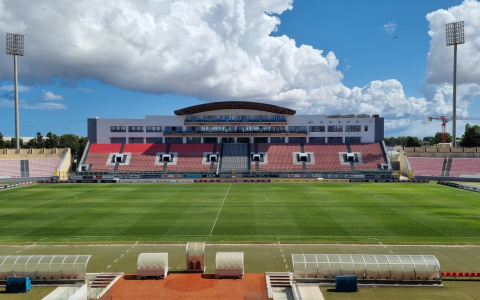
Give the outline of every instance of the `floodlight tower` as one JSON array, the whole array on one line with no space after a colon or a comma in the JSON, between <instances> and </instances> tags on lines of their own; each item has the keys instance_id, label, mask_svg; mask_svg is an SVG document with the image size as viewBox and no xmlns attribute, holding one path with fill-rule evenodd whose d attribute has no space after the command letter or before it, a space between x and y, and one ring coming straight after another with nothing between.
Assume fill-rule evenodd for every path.
<instances>
[{"instance_id":1,"label":"floodlight tower","mask_svg":"<svg viewBox=\"0 0 480 300\"><path fill-rule=\"evenodd\" d=\"M457 44L465 44L464 33L464 21L457 22L453 22L446 24L446 46L454 45L454 59L453 82L453 111L452 132L452 143L454 148L456 145L456 86L456 79L457 57Z\"/></svg>"},{"instance_id":2,"label":"floodlight tower","mask_svg":"<svg viewBox=\"0 0 480 300\"><path fill-rule=\"evenodd\" d=\"M20 34L10 33L6 33L6 55L13 55L14 59L14 74L15 96L15 138L16 144L15 148L19 149L19 115L18 92L18 85L17 62L17 56L24 56L24 35Z\"/></svg>"}]
</instances>

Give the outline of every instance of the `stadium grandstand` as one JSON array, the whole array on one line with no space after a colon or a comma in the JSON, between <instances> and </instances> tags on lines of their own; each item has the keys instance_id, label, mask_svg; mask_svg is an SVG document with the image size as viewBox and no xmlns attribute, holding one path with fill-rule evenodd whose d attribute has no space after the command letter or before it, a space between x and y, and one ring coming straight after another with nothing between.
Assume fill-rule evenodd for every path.
<instances>
[{"instance_id":1,"label":"stadium grandstand","mask_svg":"<svg viewBox=\"0 0 480 300\"><path fill-rule=\"evenodd\" d=\"M230 173L234 170L238 173L273 172L342 172L347 173L366 170L373 171L389 171L389 167L383 142L384 126L384 119L376 115L297 115L295 110L269 104L236 101L201 104L174 111L174 115L162 116L147 115L144 119L108 119L94 118L88 119L88 145L78 167L78 172L104 172L127 173L143 172L166 173Z\"/></svg>"},{"instance_id":2,"label":"stadium grandstand","mask_svg":"<svg viewBox=\"0 0 480 300\"><path fill-rule=\"evenodd\" d=\"M72 161L71 150L67 148L55 148L51 149L0 149L0 180L4 179L19 178L27 178L50 179L56 175L60 179L68 179L68 174L72 169Z\"/></svg>"},{"instance_id":3,"label":"stadium grandstand","mask_svg":"<svg viewBox=\"0 0 480 300\"><path fill-rule=\"evenodd\" d=\"M409 174L409 177L414 177L420 179L430 179L436 177L471 180L476 181L480 176L480 148L476 147L467 148L465 147L403 147L398 160L399 166L392 165L394 170L399 170L403 173Z\"/></svg>"}]
</instances>

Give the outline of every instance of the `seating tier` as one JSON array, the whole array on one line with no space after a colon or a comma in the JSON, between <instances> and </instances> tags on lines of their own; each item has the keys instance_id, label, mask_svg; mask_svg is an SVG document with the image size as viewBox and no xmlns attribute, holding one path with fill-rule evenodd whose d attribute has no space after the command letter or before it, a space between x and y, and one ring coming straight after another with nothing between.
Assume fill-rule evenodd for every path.
<instances>
[{"instance_id":1,"label":"seating tier","mask_svg":"<svg viewBox=\"0 0 480 300\"><path fill-rule=\"evenodd\" d=\"M347 152L347 148L345 144L322 144L318 145L312 144L304 144L304 152L313 152L315 160L315 165L306 165L307 170L314 171L324 170L347 171L351 170L350 165L340 165L340 159L339 152Z\"/></svg>"},{"instance_id":2,"label":"seating tier","mask_svg":"<svg viewBox=\"0 0 480 300\"><path fill-rule=\"evenodd\" d=\"M422 157L409 157L408 160L412 169L413 169L416 176L441 176L443 166L444 158Z\"/></svg>"},{"instance_id":3,"label":"seating tier","mask_svg":"<svg viewBox=\"0 0 480 300\"><path fill-rule=\"evenodd\" d=\"M0 178L17 178L21 177L21 173L20 160L14 159L7 159L3 160L0 160Z\"/></svg>"},{"instance_id":4,"label":"seating tier","mask_svg":"<svg viewBox=\"0 0 480 300\"><path fill-rule=\"evenodd\" d=\"M178 153L177 157L177 161L176 165L168 165L167 170L189 171L202 170L210 170L210 164L202 164L204 152L212 153L218 151L218 147L213 151L214 144L206 143L208 144L195 143L190 144L171 144L169 153L175 152Z\"/></svg>"},{"instance_id":5,"label":"seating tier","mask_svg":"<svg viewBox=\"0 0 480 300\"><path fill-rule=\"evenodd\" d=\"M480 158L453 158L451 164L450 173L449 173L451 177L480 177Z\"/></svg>"},{"instance_id":6,"label":"seating tier","mask_svg":"<svg viewBox=\"0 0 480 300\"><path fill-rule=\"evenodd\" d=\"M50 177L55 175L55 171L56 171L61 160L60 158L50 158L46 159L30 159L28 160L29 168L29 176L32 177Z\"/></svg>"},{"instance_id":7,"label":"seating tier","mask_svg":"<svg viewBox=\"0 0 480 300\"><path fill-rule=\"evenodd\" d=\"M381 148L381 143L374 143L370 144L350 144L351 152L360 152L364 164L355 164L355 170L378 170L378 164L382 164L386 162L385 161Z\"/></svg>"},{"instance_id":8,"label":"seating tier","mask_svg":"<svg viewBox=\"0 0 480 300\"><path fill-rule=\"evenodd\" d=\"M294 164L293 156L292 152L301 152L300 144L274 144L258 143L258 152L266 152L267 154L268 163L259 165L260 170L303 170L302 164Z\"/></svg>"}]
</instances>

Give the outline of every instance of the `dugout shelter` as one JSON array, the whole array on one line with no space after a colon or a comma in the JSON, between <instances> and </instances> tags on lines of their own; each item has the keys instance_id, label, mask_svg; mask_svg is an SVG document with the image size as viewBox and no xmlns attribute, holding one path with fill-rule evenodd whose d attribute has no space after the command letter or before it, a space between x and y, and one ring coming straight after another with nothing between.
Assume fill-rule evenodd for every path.
<instances>
[{"instance_id":1,"label":"dugout shelter","mask_svg":"<svg viewBox=\"0 0 480 300\"><path fill-rule=\"evenodd\" d=\"M205 242L188 242L186 249L186 272L205 272Z\"/></svg>"},{"instance_id":2,"label":"dugout shelter","mask_svg":"<svg viewBox=\"0 0 480 300\"><path fill-rule=\"evenodd\" d=\"M393 281L409 281L435 283L441 282L441 269L438 260L432 255L387 255L335 254L292 254L293 270L295 280L320 281L329 281L333 280L338 276L352 275L357 277L360 281L384 281L390 283Z\"/></svg>"},{"instance_id":3,"label":"dugout shelter","mask_svg":"<svg viewBox=\"0 0 480 300\"><path fill-rule=\"evenodd\" d=\"M227 276L234 276L239 278L243 278L244 272L244 252L217 252L216 257L215 277L217 278Z\"/></svg>"},{"instance_id":4,"label":"dugout shelter","mask_svg":"<svg viewBox=\"0 0 480 300\"><path fill-rule=\"evenodd\" d=\"M91 255L11 255L9 256L0 256L0 282L6 281L7 277L30 277L32 282L41 283L84 283L86 279L86 268Z\"/></svg>"},{"instance_id":5,"label":"dugout shelter","mask_svg":"<svg viewBox=\"0 0 480 300\"><path fill-rule=\"evenodd\" d=\"M138 258L137 265L137 279L154 276L152 277L165 278L168 273L168 253L141 253Z\"/></svg>"}]
</instances>

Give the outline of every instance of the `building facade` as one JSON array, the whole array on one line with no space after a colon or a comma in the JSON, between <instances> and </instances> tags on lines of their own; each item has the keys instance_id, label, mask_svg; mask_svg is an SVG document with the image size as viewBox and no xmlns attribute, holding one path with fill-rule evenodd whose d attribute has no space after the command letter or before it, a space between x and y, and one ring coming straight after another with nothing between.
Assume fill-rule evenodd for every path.
<instances>
[{"instance_id":1,"label":"building facade","mask_svg":"<svg viewBox=\"0 0 480 300\"><path fill-rule=\"evenodd\" d=\"M87 122L88 130L88 138L91 143L234 143L365 143L381 142L384 137L384 119L376 115L357 114L343 115L296 115L296 111L286 108L268 104L237 101L217 102L198 105L189 107L175 111L175 115L160 116L148 115L143 119L111 119L89 118Z\"/></svg>"}]
</instances>

